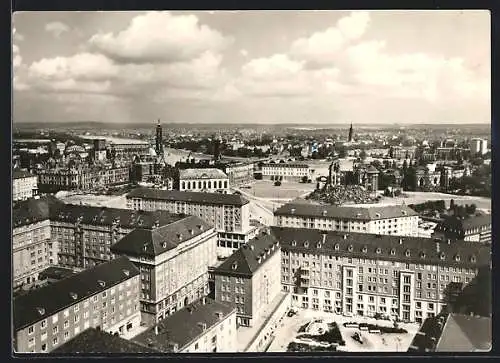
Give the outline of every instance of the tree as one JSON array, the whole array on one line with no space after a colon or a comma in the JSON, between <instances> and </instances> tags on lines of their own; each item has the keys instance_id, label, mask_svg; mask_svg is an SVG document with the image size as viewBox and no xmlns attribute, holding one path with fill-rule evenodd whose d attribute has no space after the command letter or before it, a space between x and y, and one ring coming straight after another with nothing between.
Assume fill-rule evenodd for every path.
<instances>
[{"instance_id":1,"label":"tree","mask_svg":"<svg viewBox=\"0 0 500 363\"><path fill-rule=\"evenodd\" d=\"M448 209L453 210L454 210L455 206L455 202L454 199L451 199L450 202L450 208Z\"/></svg>"},{"instance_id":2,"label":"tree","mask_svg":"<svg viewBox=\"0 0 500 363\"><path fill-rule=\"evenodd\" d=\"M443 298L442 302L446 304L444 308L447 313L452 313L457 312L458 307L457 304L458 300L463 288L463 284L458 282L449 282L443 292Z\"/></svg>"},{"instance_id":3,"label":"tree","mask_svg":"<svg viewBox=\"0 0 500 363\"><path fill-rule=\"evenodd\" d=\"M455 307L455 312L468 315L472 313L481 316L491 316L492 312L492 291L491 287L492 279L490 266L484 266L479 268L478 273L472 280L461 292L456 298Z\"/></svg>"},{"instance_id":4,"label":"tree","mask_svg":"<svg viewBox=\"0 0 500 363\"><path fill-rule=\"evenodd\" d=\"M365 160L367 156L367 154L365 150L361 150L360 154L359 155L359 156L361 160Z\"/></svg>"},{"instance_id":5,"label":"tree","mask_svg":"<svg viewBox=\"0 0 500 363\"><path fill-rule=\"evenodd\" d=\"M308 177L307 176L303 176L301 179L302 184L303 183L307 183L308 179Z\"/></svg>"}]
</instances>

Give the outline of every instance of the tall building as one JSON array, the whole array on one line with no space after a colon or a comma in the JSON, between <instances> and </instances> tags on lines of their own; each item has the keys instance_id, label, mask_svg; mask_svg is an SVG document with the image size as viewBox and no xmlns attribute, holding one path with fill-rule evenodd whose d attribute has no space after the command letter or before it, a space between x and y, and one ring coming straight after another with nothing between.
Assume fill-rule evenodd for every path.
<instances>
[{"instance_id":1,"label":"tall building","mask_svg":"<svg viewBox=\"0 0 500 363\"><path fill-rule=\"evenodd\" d=\"M225 353L237 352L237 337L236 310L228 305L203 297L164 319L153 327L135 337L132 341L164 353L210 353L214 352Z\"/></svg>"},{"instance_id":2,"label":"tall building","mask_svg":"<svg viewBox=\"0 0 500 363\"><path fill-rule=\"evenodd\" d=\"M13 201L25 200L31 198L37 194L38 190L38 180L37 176L32 174L27 171L21 170L14 170L12 180L12 193Z\"/></svg>"},{"instance_id":3,"label":"tall building","mask_svg":"<svg viewBox=\"0 0 500 363\"><path fill-rule=\"evenodd\" d=\"M348 142L352 142L353 140L353 129L352 122L350 125L348 137Z\"/></svg>"},{"instance_id":4,"label":"tall building","mask_svg":"<svg viewBox=\"0 0 500 363\"><path fill-rule=\"evenodd\" d=\"M139 270L129 261L125 258L119 258L33 291L14 299L13 308L14 350L19 353L40 353L49 352L91 327L101 329L112 334L116 333L125 337L130 335L140 326L139 295L140 291Z\"/></svg>"},{"instance_id":5,"label":"tall building","mask_svg":"<svg viewBox=\"0 0 500 363\"><path fill-rule=\"evenodd\" d=\"M309 308L346 315L371 316L377 314L410 322L422 322L425 318L436 316L445 305L444 294L449 283L454 282L468 284L478 272L479 268L491 265L491 251L490 246L471 242L444 243L422 238L331 232L307 229L272 227L272 233L280 243L282 256L282 267L281 276L284 290L292 293L292 304L304 308Z\"/></svg>"},{"instance_id":6,"label":"tall building","mask_svg":"<svg viewBox=\"0 0 500 363\"><path fill-rule=\"evenodd\" d=\"M157 156L159 156L163 155L163 144L162 127L160 123L160 121L158 118L158 123L156 127L155 147L155 149Z\"/></svg>"},{"instance_id":7,"label":"tall building","mask_svg":"<svg viewBox=\"0 0 500 363\"><path fill-rule=\"evenodd\" d=\"M418 222L419 218L418 213L406 206L379 206L357 207L345 206L323 205L308 203L292 203L294 202L283 205L274 212L274 225L282 227L296 227L334 231L406 236L418 236Z\"/></svg>"},{"instance_id":8,"label":"tall building","mask_svg":"<svg viewBox=\"0 0 500 363\"><path fill-rule=\"evenodd\" d=\"M470 143L470 148L472 156L473 155L479 154L483 155L487 153L487 140L479 138L473 138Z\"/></svg>"},{"instance_id":9,"label":"tall building","mask_svg":"<svg viewBox=\"0 0 500 363\"><path fill-rule=\"evenodd\" d=\"M94 139L93 143L94 145L93 156L94 154L94 161L105 161L107 157L106 147L106 143L105 139Z\"/></svg>"},{"instance_id":10,"label":"tall building","mask_svg":"<svg viewBox=\"0 0 500 363\"><path fill-rule=\"evenodd\" d=\"M255 235L257 228L250 225L250 205L248 200L237 194L205 193L160 190L149 188L136 188L126 196L128 209L151 211L158 210L165 210L171 213L181 213L198 216L214 227L218 233L217 254L221 256L227 256L247 242Z\"/></svg>"},{"instance_id":11,"label":"tall building","mask_svg":"<svg viewBox=\"0 0 500 363\"><path fill-rule=\"evenodd\" d=\"M141 311L143 323L152 326L162 319L208 293L208 266L214 265L217 260L216 248L217 234L213 228L197 216L190 216L170 224L151 229L136 228L111 247L111 252L116 255L127 256L134 265L139 269L141 276Z\"/></svg>"}]
</instances>

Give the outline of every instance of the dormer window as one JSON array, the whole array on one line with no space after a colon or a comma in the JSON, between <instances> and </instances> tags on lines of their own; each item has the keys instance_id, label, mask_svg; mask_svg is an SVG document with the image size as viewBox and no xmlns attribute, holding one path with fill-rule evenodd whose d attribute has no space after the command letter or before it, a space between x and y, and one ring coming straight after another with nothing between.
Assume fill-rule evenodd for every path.
<instances>
[{"instance_id":1,"label":"dormer window","mask_svg":"<svg viewBox=\"0 0 500 363\"><path fill-rule=\"evenodd\" d=\"M125 276L129 276L130 273L129 270L123 270L123 272Z\"/></svg>"},{"instance_id":2,"label":"dormer window","mask_svg":"<svg viewBox=\"0 0 500 363\"><path fill-rule=\"evenodd\" d=\"M375 252L378 254L382 253L381 252L381 248L378 247L378 249L377 247Z\"/></svg>"},{"instance_id":3,"label":"dormer window","mask_svg":"<svg viewBox=\"0 0 500 363\"><path fill-rule=\"evenodd\" d=\"M339 249L339 244L335 244L334 248L337 252Z\"/></svg>"},{"instance_id":4,"label":"dormer window","mask_svg":"<svg viewBox=\"0 0 500 363\"><path fill-rule=\"evenodd\" d=\"M296 242L294 239L291 244L293 245L291 246L296 246Z\"/></svg>"},{"instance_id":5,"label":"dormer window","mask_svg":"<svg viewBox=\"0 0 500 363\"><path fill-rule=\"evenodd\" d=\"M471 256L470 258L470 262L475 263L476 261L476 257L475 256Z\"/></svg>"},{"instance_id":6,"label":"dormer window","mask_svg":"<svg viewBox=\"0 0 500 363\"><path fill-rule=\"evenodd\" d=\"M304 247L307 248L309 247L309 242L307 241L305 242L304 243Z\"/></svg>"},{"instance_id":7,"label":"dormer window","mask_svg":"<svg viewBox=\"0 0 500 363\"><path fill-rule=\"evenodd\" d=\"M72 292L69 293L69 294L72 299L75 300L77 299L78 295L76 293Z\"/></svg>"},{"instance_id":8,"label":"dormer window","mask_svg":"<svg viewBox=\"0 0 500 363\"><path fill-rule=\"evenodd\" d=\"M166 248L167 246L166 242L162 242L161 246L162 244L162 248Z\"/></svg>"},{"instance_id":9,"label":"dormer window","mask_svg":"<svg viewBox=\"0 0 500 363\"><path fill-rule=\"evenodd\" d=\"M102 287L105 287L105 281L101 280L98 280L98 284Z\"/></svg>"},{"instance_id":10,"label":"dormer window","mask_svg":"<svg viewBox=\"0 0 500 363\"><path fill-rule=\"evenodd\" d=\"M455 261L458 262L460 261L460 255L456 255L455 257Z\"/></svg>"},{"instance_id":11,"label":"dormer window","mask_svg":"<svg viewBox=\"0 0 500 363\"><path fill-rule=\"evenodd\" d=\"M353 246L351 245L348 246L348 251L351 252L353 251Z\"/></svg>"},{"instance_id":12,"label":"dormer window","mask_svg":"<svg viewBox=\"0 0 500 363\"><path fill-rule=\"evenodd\" d=\"M420 254L420 258L424 259L426 256L425 252L421 252Z\"/></svg>"},{"instance_id":13,"label":"dormer window","mask_svg":"<svg viewBox=\"0 0 500 363\"><path fill-rule=\"evenodd\" d=\"M43 316L45 313L45 309L42 307L37 307L36 309L40 316Z\"/></svg>"},{"instance_id":14,"label":"dormer window","mask_svg":"<svg viewBox=\"0 0 500 363\"><path fill-rule=\"evenodd\" d=\"M237 263L238 262L234 262L232 265L232 269L235 270L236 270L238 266Z\"/></svg>"},{"instance_id":15,"label":"dormer window","mask_svg":"<svg viewBox=\"0 0 500 363\"><path fill-rule=\"evenodd\" d=\"M320 242L318 242L316 246L317 249L320 249L322 247Z\"/></svg>"},{"instance_id":16,"label":"dormer window","mask_svg":"<svg viewBox=\"0 0 500 363\"><path fill-rule=\"evenodd\" d=\"M440 259L443 260L445 260L445 254L442 252L440 255Z\"/></svg>"},{"instance_id":17,"label":"dormer window","mask_svg":"<svg viewBox=\"0 0 500 363\"><path fill-rule=\"evenodd\" d=\"M410 250L406 250L405 252L405 256L408 257L410 257L410 253L411 255Z\"/></svg>"},{"instance_id":18,"label":"dormer window","mask_svg":"<svg viewBox=\"0 0 500 363\"><path fill-rule=\"evenodd\" d=\"M391 249L390 252L391 255L395 255L395 249Z\"/></svg>"},{"instance_id":19,"label":"dormer window","mask_svg":"<svg viewBox=\"0 0 500 363\"><path fill-rule=\"evenodd\" d=\"M367 253L367 248L365 245L362 249L363 254L364 253Z\"/></svg>"}]
</instances>

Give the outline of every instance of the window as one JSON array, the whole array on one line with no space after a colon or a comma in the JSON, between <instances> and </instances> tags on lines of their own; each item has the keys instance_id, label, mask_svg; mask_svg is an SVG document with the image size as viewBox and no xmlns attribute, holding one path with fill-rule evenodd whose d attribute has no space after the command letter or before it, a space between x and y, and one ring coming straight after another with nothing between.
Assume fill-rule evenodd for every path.
<instances>
[{"instance_id":1,"label":"window","mask_svg":"<svg viewBox=\"0 0 500 363\"><path fill-rule=\"evenodd\" d=\"M58 333L58 326L54 326L56 327L53 327L53 332L52 332L54 335Z\"/></svg>"},{"instance_id":2,"label":"window","mask_svg":"<svg viewBox=\"0 0 500 363\"><path fill-rule=\"evenodd\" d=\"M64 311L64 317L68 317L69 315L69 310L68 309Z\"/></svg>"},{"instance_id":3,"label":"window","mask_svg":"<svg viewBox=\"0 0 500 363\"><path fill-rule=\"evenodd\" d=\"M52 319L52 323L55 324L58 322L58 316L57 314L53 316Z\"/></svg>"},{"instance_id":4,"label":"window","mask_svg":"<svg viewBox=\"0 0 500 363\"><path fill-rule=\"evenodd\" d=\"M58 344L58 339L59 338L55 337L53 338L53 342L52 342L54 346Z\"/></svg>"},{"instance_id":5,"label":"window","mask_svg":"<svg viewBox=\"0 0 500 363\"><path fill-rule=\"evenodd\" d=\"M34 326L30 326L28 329L28 333L29 335L33 334L34 330Z\"/></svg>"},{"instance_id":6,"label":"window","mask_svg":"<svg viewBox=\"0 0 500 363\"><path fill-rule=\"evenodd\" d=\"M45 328L47 324L47 320L45 319L41 321L41 328Z\"/></svg>"},{"instance_id":7,"label":"window","mask_svg":"<svg viewBox=\"0 0 500 363\"><path fill-rule=\"evenodd\" d=\"M69 331L65 331L64 334L64 340L68 340L69 338Z\"/></svg>"},{"instance_id":8,"label":"window","mask_svg":"<svg viewBox=\"0 0 500 363\"><path fill-rule=\"evenodd\" d=\"M69 326L69 321L67 320L65 321L64 322L64 329L67 329Z\"/></svg>"}]
</instances>

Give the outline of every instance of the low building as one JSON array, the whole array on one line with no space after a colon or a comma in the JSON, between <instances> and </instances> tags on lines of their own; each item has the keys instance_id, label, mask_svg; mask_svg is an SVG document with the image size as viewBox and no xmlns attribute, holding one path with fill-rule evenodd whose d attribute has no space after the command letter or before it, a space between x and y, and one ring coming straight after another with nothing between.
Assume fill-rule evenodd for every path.
<instances>
[{"instance_id":1,"label":"low building","mask_svg":"<svg viewBox=\"0 0 500 363\"><path fill-rule=\"evenodd\" d=\"M89 328L99 328L112 334L117 333L126 337L140 326L139 296L140 292L139 270L126 258L118 258L57 282L38 289L14 299L13 309L14 351L18 353L44 353L49 352Z\"/></svg>"},{"instance_id":2,"label":"low building","mask_svg":"<svg viewBox=\"0 0 500 363\"><path fill-rule=\"evenodd\" d=\"M164 353L210 353L214 352L223 353L236 352L237 344L236 310L228 305L203 297L164 319L155 326L135 337L132 341Z\"/></svg>"},{"instance_id":3,"label":"low building","mask_svg":"<svg viewBox=\"0 0 500 363\"><path fill-rule=\"evenodd\" d=\"M111 252L116 255L127 256L141 272L141 306L142 321L149 326L153 326L159 321L199 298L208 294L208 266L215 264L217 257L216 252L217 234L213 228L197 216L188 216L178 221L151 229L136 228L111 247Z\"/></svg>"},{"instance_id":4,"label":"low building","mask_svg":"<svg viewBox=\"0 0 500 363\"><path fill-rule=\"evenodd\" d=\"M261 165L262 175L263 179L277 180L282 181L293 181L297 182L301 181L305 177L309 179L311 175L309 165L305 164L297 163L293 163L269 162Z\"/></svg>"},{"instance_id":5,"label":"low building","mask_svg":"<svg viewBox=\"0 0 500 363\"><path fill-rule=\"evenodd\" d=\"M65 343L53 350L51 354L57 355L76 354L128 354L161 353L152 348L144 346L133 341L124 339L122 337L114 335L99 329L89 328L84 331Z\"/></svg>"},{"instance_id":6,"label":"low building","mask_svg":"<svg viewBox=\"0 0 500 363\"><path fill-rule=\"evenodd\" d=\"M462 218L455 216L446 216L436 227L433 234L433 238L438 238L444 240L460 240L484 243L490 244L492 241L491 233L492 219L490 214L478 213L474 215Z\"/></svg>"},{"instance_id":7,"label":"low building","mask_svg":"<svg viewBox=\"0 0 500 363\"><path fill-rule=\"evenodd\" d=\"M284 227L307 228L333 231L395 235L406 236L418 236L418 222L419 218L418 213L406 206L378 206L356 207L344 206L322 205L310 203L297 203L294 202L283 205L274 212L274 225Z\"/></svg>"},{"instance_id":8,"label":"low building","mask_svg":"<svg viewBox=\"0 0 500 363\"><path fill-rule=\"evenodd\" d=\"M38 180L37 176L32 174L27 171L21 170L13 170L12 187L12 195L13 201L25 200L31 198L37 194L38 190Z\"/></svg>"},{"instance_id":9,"label":"low building","mask_svg":"<svg viewBox=\"0 0 500 363\"><path fill-rule=\"evenodd\" d=\"M492 347L492 326L491 317L485 317L456 314L452 313L446 315L444 314L440 316L426 319L414 338L408 350L409 353L432 352L490 352Z\"/></svg>"},{"instance_id":10,"label":"low building","mask_svg":"<svg viewBox=\"0 0 500 363\"><path fill-rule=\"evenodd\" d=\"M182 191L204 192L215 193L229 193L229 178L224 172L216 168L195 168L193 169L184 169L179 171L179 190Z\"/></svg>"},{"instance_id":11,"label":"low building","mask_svg":"<svg viewBox=\"0 0 500 363\"><path fill-rule=\"evenodd\" d=\"M221 256L227 256L247 242L255 235L257 228L250 225L250 205L248 200L237 194L208 193L158 190L150 188L137 188L126 195L127 207L131 209L148 211L165 210L171 213L181 213L198 216L214 227L218 233L217 253Z\"/></svg>"},{"instance_id":12,"label":"low building","mask_svg":"<svg viewBox=\"0 0 500 363\"><path fill-rule=\"evenodd\" d=\"M409 322L423 322L424 318L437 316L445 305L444 296L447 286L451 283L462 283L466 285L476 276L481 267L491 265L491 250L489 245L463 241L454 243L438 242L425 238L336 232L294 228L272 227L271 232L280 243L282 266L281 276L284 292L292 292L292 304L301 308L332 312L349 316L372 316L376 314Z\"/></svg>"}]
</instances>

